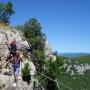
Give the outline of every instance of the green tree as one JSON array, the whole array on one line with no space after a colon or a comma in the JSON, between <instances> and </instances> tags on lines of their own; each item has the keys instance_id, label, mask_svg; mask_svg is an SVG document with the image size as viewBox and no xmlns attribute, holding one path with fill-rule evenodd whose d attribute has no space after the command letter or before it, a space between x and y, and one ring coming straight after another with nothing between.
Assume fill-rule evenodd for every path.
<instances>
[{"instance_id":1,"label":"green tree","mask_svg":"<svg viewBox=\"0 0 90 90\"><path fill-rule=\"evenodd\" d=\"M33 54L38 60L44 59L44 39L46 39L44 38L45 36L42 32L41 30L41 26L37 19L34 18L32 18L25 23L24 25L24 35L30 45L31 44L32 46L31 48L32 48L32 52L33 52ZM42 56L43 58L41 58ZM41 54L42 51L42 54ZM41 56L41 55L43 55Z\"/></svg>"},{"instance_id":2,"label":"green tree","mask_svg":"<svg viewBox=\"0 0 90 90\"><path fill-rule=\"evenodd\" d=\"M60 67L63 65L63 61L61 57L57 56L57 57L56 61L53 62L52 60L46 61L45 65L44 63L46 70L45 68L44 74L46 74L46 75L54 80L57 80L58 79L58 75L59 77L62 71L61 69L60 71ZM58 85L57 87L58 83L56 82L54 82L48 79L45 80L47 90L51 90L53 87L53 90L58 90Z\"/></svg>"},{"instance_id":3,"label":"green tree","mask_svg":"<svg viewBox=\"0 0 90 90\"><path fill-rule=\"evenodd\" d=\"M41 74L39 73L39 74L37 74L37 77L40 83L41 83L46 90L52 90L53 89L53 90L58 90L58 82L56 80L58 80L58 77L60 77L61 74L61 72L64 72L65 71L63 67L62 68L60 68L63 65L63 59L60 56L56 56L56 60L54 61L53 60L45 60L43 64L43 69L42 69ZM41 74L45 75L45 76L42 76ZM49 77L48 79L47 77ZM50 80L49 78L51 78ZM51 80L52 79L52 80Z\"/></svg>"},{"instance_id":4,"label":"green tree","mask_svg":"<svg viewBox=\"0 0 90 90\"><path fill-rule=\"evenodd\" d=\"M14 14L13 6L11 2L7 2L6 4L1 2L0 3L0 22L2 23L9 24L10 21L9 21L12 14Z\"/></svg>"},{"instance_id":5,"label":"green tree","mask_svg":"<svg viewBox=\"0 0 90 90\"><path fill-rule=\"evenodd\" d=\"M24 69L22 69L22 71L23 77L22 75L23 80L27 82L28 83L30 83L31 75L30 77L30 72L29 63L26 63L24 67Z\"/></svg>"},{"instance_id":6,"label":"green tree","mask_svg":"<svg viewBox=\"0 0 90 90\"><path fill-rule=\"evenodd\" d=\"M47 90L52 90L53 87L53 90L57 90L58 89L57 84L58 83L54 82L43 76L40 74L46 75L48 77L53 78L51 79L56 80L60 74L60 71L63 71L60 69L61 68L59 67L63 65L63 61L61 57L59 57L57 52L53 54L56 55L57 58L56 61L50 60L45 60L44 49L45 40L46 40L45 34L42 33L41 29L42 29L40 24L37 19L33 18L29 20L24 24L24 29L22 29L25 37L27 39L28 43L30 43L32 47L32 54L34 57L33 61L35 61L34 63L36 67L36 70L40 73L37 73L36 77L37 77L41 86L38 87L42 87L42 86Z\"/></svg>"},{"instance_id":7,"label":"green tree","mask_svg":"<svg viewBox=\"0 0 90 90\"><path fill-rule=\"evenodd\" d=\"M33 49L38 50L36 49L40 50L43 50L44 43L43 40L43 35L44 35L41 30L41 26L37 19L33 18L31 19L24 24L25 29L24 34L28 42L31 43Z\"/></svg>"}]
</instances>

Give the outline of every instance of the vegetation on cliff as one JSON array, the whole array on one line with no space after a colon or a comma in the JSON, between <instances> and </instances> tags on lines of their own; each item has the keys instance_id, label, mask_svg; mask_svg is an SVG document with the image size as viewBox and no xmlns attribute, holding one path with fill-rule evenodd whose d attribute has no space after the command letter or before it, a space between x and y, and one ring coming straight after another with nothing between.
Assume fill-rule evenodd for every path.
<instances>
[{"instance_id":1,"label":"vegetation on cliff","mask_svg":"<svg viewBox=\"0 0 90 90\"><path fill-rule=\"evenodd\" d=\"M36 76L38 79L41 86L39 87L43 87L42 86L48 90L51 90L53 87L53 90L57 90L58 89L56 81L55 82L49 79L44 76L41 75L47 75L45 76L49 77L54 80L58 79L58 77L63 70L62 67L60 72L60 66L64 65L63 64L63 62L62 58L60 58L56 53L56 59L54 62L52 59L48 60L45 60L44 49L45 42L46 38L45 39L45 34L43 34L41 30L41 26L37 19L33 18L31 19L24 24L25 25L21 27L24 27L23 32L25 37L30 45L31 45L32 51L31 51L33 56L34 56L33 60L37 70L37 74Z\"/></svg>"}]
</instances>

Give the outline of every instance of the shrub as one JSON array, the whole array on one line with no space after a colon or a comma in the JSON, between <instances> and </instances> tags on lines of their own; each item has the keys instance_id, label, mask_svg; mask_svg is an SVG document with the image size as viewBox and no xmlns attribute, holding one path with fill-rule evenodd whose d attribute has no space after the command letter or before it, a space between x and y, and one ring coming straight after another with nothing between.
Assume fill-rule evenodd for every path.
<instances>
[{"instance_id":1,"label":"shrub","mask_svg":"<svg viewBox=\"0 0 90 90\"><path fill-rule=\"evenodd\" d=\"M24 82L25 80L28 84L30 82L31 78L30 74L29 63L26 63L24 67L24 69L22 69L22 78Z\"/></svg>"}]
</instances>

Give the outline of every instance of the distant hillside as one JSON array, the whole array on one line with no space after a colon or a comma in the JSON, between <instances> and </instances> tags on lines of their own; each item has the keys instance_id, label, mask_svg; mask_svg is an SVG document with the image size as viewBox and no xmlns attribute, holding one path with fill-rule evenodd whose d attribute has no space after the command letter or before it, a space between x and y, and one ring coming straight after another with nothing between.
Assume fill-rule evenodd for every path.
<instances>
[{"instance_id":1,"label":"distant hillside","mask_svg":"<svg viewBox=\"0 0 90 90\"><path fill-rule=\"evenodd\" d=\"M59 76L59 82L61 82L65 84L67 86L71 88L73 89L71 90L90 90L90 53L89 55L87 54L81 54L77 55L79 54L75 55L77 54L74 55L79 57L69 58L71 59L65 58L64 62L64 66L66 69L66 73L61 74L61 76ZM68 90L70 89L66 89L65 87L60 86L60 90ZM81 55L85 55L86 56L81 56Z\"/></svg>"},{"instance_id":2,"label":"distant hillside","mask_svg":"<svg viewBox=\"0 0 90 90\"><path fill-rule=\"evenodd\" d=\"M83 56L85 56L90 55L90 53L60 53L59 55L63 57L72 58Z\"/></svg>"},{"instance_id":3,"label":"distant hillside","mask_svg":"<svg viewBox=\"0 0 90 90\"><path fill-rule=\"evenodd\" d=\"M85 55L87 56L81 56L73 58L76 60L80 62L78 63L86 63L90 64L90 55Z\"/></svg>"}]
</instances>

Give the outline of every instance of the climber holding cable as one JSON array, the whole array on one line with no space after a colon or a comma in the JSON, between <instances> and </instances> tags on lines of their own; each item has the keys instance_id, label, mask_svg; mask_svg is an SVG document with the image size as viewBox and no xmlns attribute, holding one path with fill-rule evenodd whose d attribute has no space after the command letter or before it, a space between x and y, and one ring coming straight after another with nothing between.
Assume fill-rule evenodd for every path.
<instances>
[{"instance_id":1,"label":"climber holding cable","mask_svg":"<svg viewBox=\"0 0 90 90\"><path fill-rule=\"evenodd\" d=\"M20 66L20 62L23 62L22 58L21 58L18 50L16 44L16 40L13 40L10 42L7 41L6 43L9 50L9 56L8 54L6 61L7 61L6 68L8 65L8 63L12 63L13 74L14 76L14 81L13 86L16 86L17 85L18 75L19 77Z\"/></svg>"},{"instance_id":2,"label":"climber holding cable","mask_svg":"<svg viewBox=\"0 0 90 90\"><path fill-rule=\"evenodd\" d=\"M7 46L9 50L8 56L7 56L6 60L8 63L6 65L7 68L9 62L10 62L13 57L15 57L16 53L16 51L18 51L16 44L16 40L12 40L11 42L6 41Z\"/></svg>"}]
</instances>

